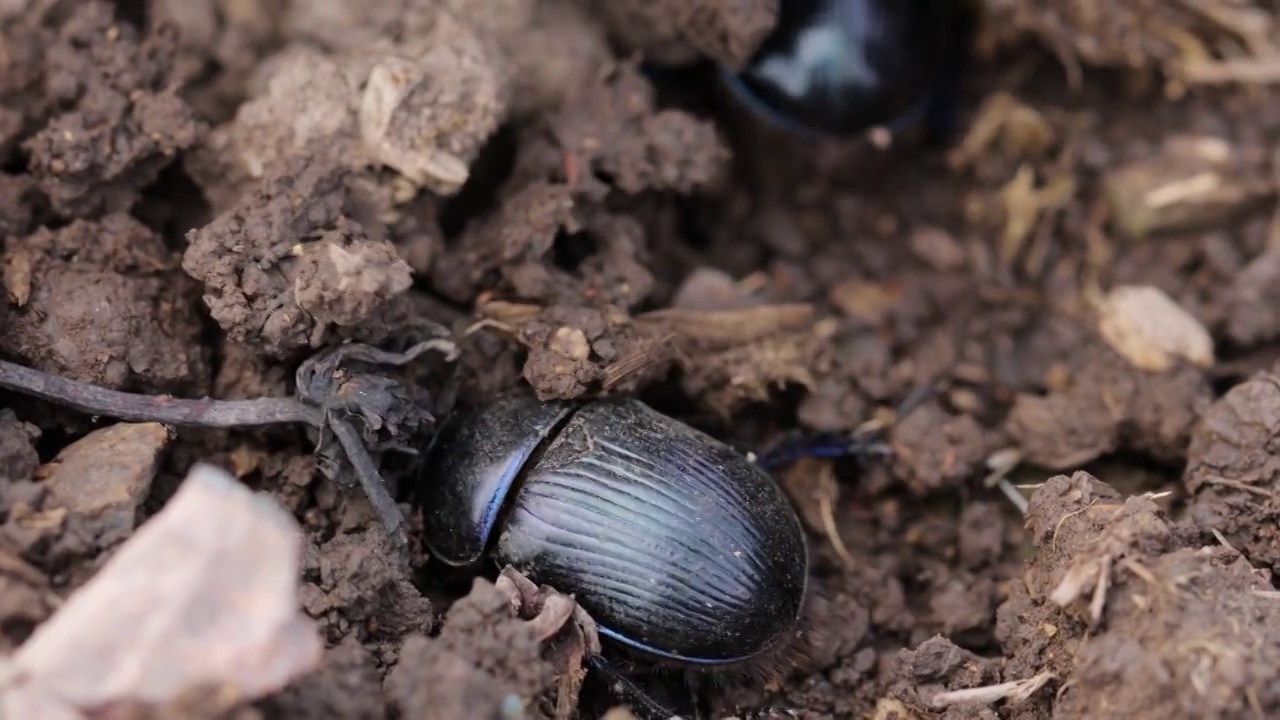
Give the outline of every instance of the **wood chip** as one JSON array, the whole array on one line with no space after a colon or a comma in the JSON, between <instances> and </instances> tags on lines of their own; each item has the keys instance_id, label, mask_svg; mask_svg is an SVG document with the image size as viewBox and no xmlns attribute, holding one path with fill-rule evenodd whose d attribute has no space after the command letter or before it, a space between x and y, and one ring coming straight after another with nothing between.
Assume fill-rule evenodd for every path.
<instances>
[{"instance_id":1,"label":"wood chip","mask_svg":"<svg viewBox=\"0 0 1280 720\"><path fill-rule=\"evenodd\" d=\"M1136 367L1149 372L1160 372L1172 367L1177 358L1183 358L1199 367L1206 368L1214 364L1215 354L1212 337L1200 322L1159 289L1151 286L1118 286L1099 302L1098 330L1109 345Z\"/></svg>"}]
</instances>

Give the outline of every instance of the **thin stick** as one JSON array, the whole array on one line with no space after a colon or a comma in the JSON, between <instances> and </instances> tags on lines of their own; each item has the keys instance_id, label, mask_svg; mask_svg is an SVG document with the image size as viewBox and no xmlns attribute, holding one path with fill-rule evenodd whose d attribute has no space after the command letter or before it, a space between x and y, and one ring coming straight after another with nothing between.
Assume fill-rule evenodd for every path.
<instances>
[{"instance_id":1,"label":"thin stick","mask_svg":"<svg viewBox=\"0 0 1280 720\"><path fill-rule=\"evenodd\" d=\"M322 412L293 398L265 398L246 400L188 399L121 392L66 378L0 360L0 387L30 395L82 412L136 422L158 422L177 426L226 428L294 423L303 423L319 428L324 421Z\"/></svg>"},{"instance_id":2,"label":"thin stick","mask_svg":"<svg viewBox=\"0 0 1280 720\"><path fill-rule=\"evenodd\" d=\"M354 428L347 421L330 416L329 426L346 453L363 490L374 509L375 514L384 527L390 541L397 550L405 550L408 546L408 540L403 531L403 516L384 483L380 473Z\"/></svg>"}]
</instances>

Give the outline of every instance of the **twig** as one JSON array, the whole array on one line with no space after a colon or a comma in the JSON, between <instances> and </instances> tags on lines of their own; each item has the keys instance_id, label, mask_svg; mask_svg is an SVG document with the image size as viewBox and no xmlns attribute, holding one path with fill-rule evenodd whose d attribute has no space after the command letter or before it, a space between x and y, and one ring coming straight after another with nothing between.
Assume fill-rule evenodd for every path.
<instances>
[{"instance_id":1,"label":"twig","mask_svg":"<svg viewBox=\"0 0 1280 720\"><path fill-rule=\"evenodd\" d=\"M1237 83L1255 85L1280 84L1280 57L1270 56L1259 58L1243 58L1190 64L1183 68L1180 79L1188 83L1212 85Z\"/></svg>"},{"instance_id":2,"label":"twig","mask_svg":"<svg viewBox=\"0 0 1280 720\"><path fill-rule=\"evenodd\" d=\"M942 692L934 696L930 701L930 705L939 708L962 704L989 704L1007 699L1016 704L1025 701L1056 676L1050 672L1042 672L1028 679L981 687Z\"/></svg>"},{"instance_id":3,"label":"twig","mask_svg":"<svg viewBox=\"0 0 1280 720\"><path fill-rule=\"evenodd\" d=\"M343 366L345 362L400 366L431 350L441 353L450 361L457 359L457 346L446 338L436 337L416 344L400 354L357 343L338 346L313 356L298 367L296 397L243 400L189 399L120 392L0 360L0 386L83 412L129 421L157 422L177 426L217 428L251 427L293 423L306 424L320 431L321 442L316 454L328 458L326 430L334 436L396 552L407 558L408 540L404 528L404 519L389 491L365 441L376 442L379 431L394 438L413 431L432 417L409 401L407 393L396 382L376 374L355 372ZM352 423L353 418L363 418L368 434L364 439ZM338 481L340 473L334 470L330 478Z\"/></svg>"},{"instance_id":4,"label":"twig","mask_svg":"<svg viewBox=\"0 0 1280 720\"><path fill-rule=\"evenodd\" d=\"M0 361L0 387L29 395L89 414L106 416L132 422L157 422L179 426L227 428L261 426L290 423L303 423L319 428L324 422L323 411L292 398L265 398L246 400L188 399L121 392L43 372L5 361Z\"/></svg>"},{"instance_id":5,"label":"twig","mask_svg":"<svg viewBox=\"0 0 1280 720\"><path fill-rule=\"evenodd\" d=\"M1210 531L1221 545L1237 555L1242 555L1238 549L1233 546L1225 536L1216 528L1210 528Z\"/></svg>"},{"instance_id":6,"label":"twig","mask_svg":"<svg viewBox=\"0 0 1280 720\"><path fill-rule=\"evenodd\" d=\"M1101 565L1091 601L1089 606L1091 621L1095 625L1100 621L1105 608L1107 592L1110 586L1112 559L1109 555L1102 558Z\"/></svg>"},{"instance_id":7,"label":"twig","mask_svg":"<svg viewBox=\"0 0 1280 720\"><path fill-rule=\"evenodd\" d=\"M818 498L819 509L822 519L825 533L835 552L848 569L856 568L856 562L844 543L835 521L831 498L824 493ZM823 472L832 473L830 464L823 464Z\"/></svg>"},{"instance_id":8,"label":"twig","mask_svg":"<svg viewBox=\"0 0 1280 720\"><path fill-rule=\"evenodd\" d=\"M1209 477L1202 480L1207 484L1227 487L1250 493L1267 498L1272 498L1276 494L1272 490L1247 484L1242 482L1219 477Z\"/></svg>"},{"instance_id":9,"label":"twig","mask_svg":"<svg viewBox=\"0 0 1280 720\"><path fill-rule=\"evenodd\" d=\"M1029 501L1015 486L1006 479L1002 478L997 482L996 486L1015 507L1021 515L1025 516L1029 508Z\"/></svg>"},{"instance_id":10,"label":"twig","mask_svg":"<svg viewBox=\"0 0 1280 720\"><path fill-rule=\"evenodd\" d=\"M1021 515L1026 515L1029 507L1029 500L1006 478L1022 461L1022 453L1013 447L993 452L987 459L986 463L991 471L983 480L984 487L997 487L1017 509Z\"/></svg>"},{"instance_id":11,"label":"twig","mask_svg":"<svg viewBox=\"0 0 1280 720\"><path fill-rule=\"evenodd\" d=\"M344 450L362 487L376 514L382 521L392 545L399 551L408 548L408 542L403 525L403 517L382 480L380 472L362 443L358 434L347 421L330 417L329 426Z\"/></svg>"}]
</instances>

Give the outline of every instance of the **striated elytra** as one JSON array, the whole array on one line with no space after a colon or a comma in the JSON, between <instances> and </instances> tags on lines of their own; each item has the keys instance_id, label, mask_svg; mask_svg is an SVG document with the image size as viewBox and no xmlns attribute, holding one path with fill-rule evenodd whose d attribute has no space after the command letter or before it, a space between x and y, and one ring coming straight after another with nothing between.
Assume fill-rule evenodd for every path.
<instances>
[{"instance_id":1,"label":"striated elytra","mask_svg":"<svg viewBox=\"0 0 1280 720\"><path fill-rule=\"evenodd\" d=\"M419 488L426 547L435 558L454 566L469 566L488 558L513 566L534 580L575 595L607 637L643 653L678 662L708 666L733 664L757 656L793 632L801 610L807 576L807 546L795 508L770 476L732 448L631 398L584 402L541 402L527 396L511 396L457 412L443 423L424 458Z\"/></svg>"},{"instance_id":2,"label":"striated elytra","mask_svg":"<svg viewBox=\"0 0 1280 720\"><path fill-rule=\"evenodd\" d=\"M787 0L780 5L777 24L740 73L724 75L728 85L738 98L773 124L801 134L851 135L875 126L900 126L924 117L936 92L946 92L945 83L955 82L975 16L974 0Z\"/></svg>"}]
</instances>

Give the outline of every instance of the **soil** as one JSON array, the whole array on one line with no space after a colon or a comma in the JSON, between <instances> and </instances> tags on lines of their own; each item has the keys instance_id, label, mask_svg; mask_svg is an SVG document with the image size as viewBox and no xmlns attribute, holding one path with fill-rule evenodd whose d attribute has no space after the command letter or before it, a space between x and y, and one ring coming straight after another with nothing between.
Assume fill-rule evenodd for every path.
<instances>
[{"instance_id":1,"label":"soil","mask_svg":"<svg viewBox=\"0 0 1280 720\"><path fill-rule=\"evenodd\" d=\"M1069 1L988 0L974 64L947 144L810 141L774 132L717 90L707 60L738 66L773 26L771 0L403 0L374 3L349 0L21 0L0 4L0 355L34 368L124 391L238 398L286 395L301 359L346 340L387 343L423 318L451 327L460 343L457 402L474 403L525 384L545 399L631 394L744 450L759 451L798 433L846 433L881 422L890 454L857 462L804 461L778 473L810 529L811 567L803 653L770 673L700 686L701 715L719 718L1259 718L1280 716L1280 352L1279 99L1258 81L1276 83L1280 10L1274 3L1116 1L1102 9ZM0 396L0 647L11 652L161 504L195 460L214 462L283 503L307 529L302 602L329 644L320 670L229 718L479 718L556 716L557 665L489 578L459 578L417 552L411 573L392 562L367 500L319 473L312 440L295 429L180 432L83 416L11 393ZM656 698L689 704L681 682L638 674ZM612 700L586 686L580 717L602 717ZM928 382L935 392L900 418L892 410Z\"/></svg>"}]
</instances>

